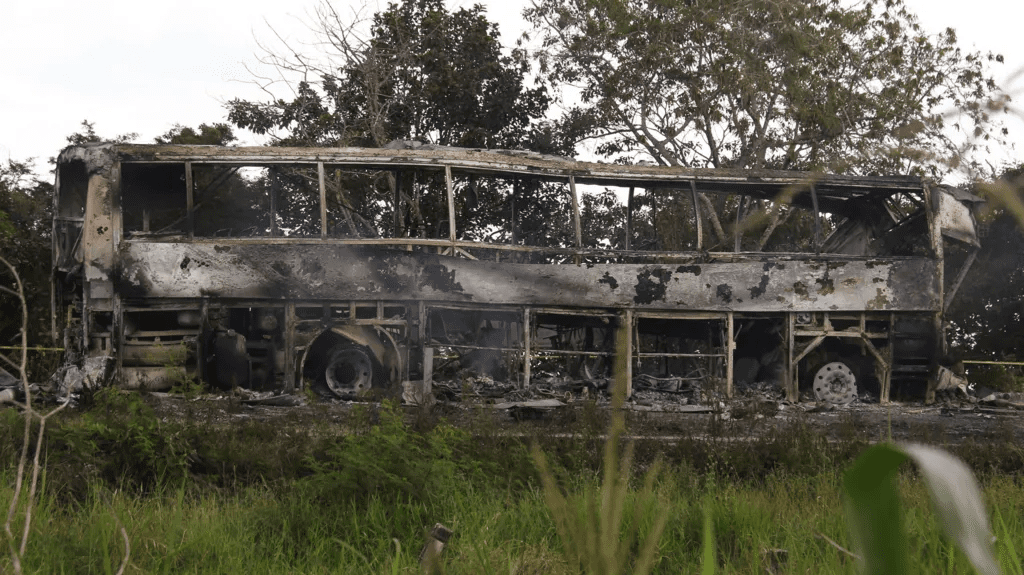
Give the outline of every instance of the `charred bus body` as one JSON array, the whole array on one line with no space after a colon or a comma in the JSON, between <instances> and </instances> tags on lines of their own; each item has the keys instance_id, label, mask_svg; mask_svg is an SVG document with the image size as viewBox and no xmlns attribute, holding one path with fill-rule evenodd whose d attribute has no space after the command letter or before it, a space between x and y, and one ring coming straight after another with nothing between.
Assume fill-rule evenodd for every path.
<instances>
[{"instance_id":1,"label":"charred bus body","mask_svg":"<svg viewBox=\"0 0 1024 575\"><path fill-rule=\"evenodd\" d=\"M58 157L54 228L54 335L63 335L71 359L102 366L97 375L125 388L162 389L193 377L215 386L292 391L306 385L341 397L408 381L430 381L438 369L473 369L527 387L538 368L558 364L582 380L607 378L617 353L630 381L670 385L688 382L730 397L737 384L774 381L795 401L804 390L825 401L846 402L860 389L871 389L883 403L896 391L935 393L939 360L944 355L943 312L972 260L946 274L943 249L952 242L973 250L978 244L969 195L906 177L847 177L791 172L695 169L597 164L529 153L403 145L394 149L225 147L101 144L66 148ZM732 222L710 221L715 205L735 214Z\"/></svg>"}]
</instances>

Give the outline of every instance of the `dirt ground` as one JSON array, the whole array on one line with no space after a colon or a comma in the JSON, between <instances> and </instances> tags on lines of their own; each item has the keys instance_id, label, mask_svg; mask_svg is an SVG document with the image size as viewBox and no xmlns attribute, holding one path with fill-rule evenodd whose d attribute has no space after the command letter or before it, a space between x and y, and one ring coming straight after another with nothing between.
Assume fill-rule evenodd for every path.
<instances>
[{"instance_id":1,"label":"dirt ground","mask_svg":"<svg viewBox=\"0 0 1024 575\"><path fill-rule=\"evenodd\" d=\"M956 444L968 440L1024 440L1024 394L990 394L983 398L961 394L940 396L936 403L926 406L923 401L894 402L884 406L869 397L844 406L819 404L809 400L794 404L783 400L780 394L764 387L740 390L732 400L700 398L692 394L639 390L625 403L629 434L639 437L718 437L749 438L793 424L809 425L831 439L849 439L915 441L937 444ZM584 386L560 385L520 390L487 382L462 382L461 388L442 382L434 386L435 403L429 408L405 405L410 417L442 418L469 429L485 420L490 428L513 434L575 433L584 420L598 426L611 408L607 393ZM365 399L349 400L315 398L301 394L286 396L237 391L230 394L189 397L163 393L148 393L144 395L160 417L203 419L219 424L249 421L277 421L288 427L311 425L345 426L355 409L373 409L379 402Z\"/></svg>"}]
</instances>

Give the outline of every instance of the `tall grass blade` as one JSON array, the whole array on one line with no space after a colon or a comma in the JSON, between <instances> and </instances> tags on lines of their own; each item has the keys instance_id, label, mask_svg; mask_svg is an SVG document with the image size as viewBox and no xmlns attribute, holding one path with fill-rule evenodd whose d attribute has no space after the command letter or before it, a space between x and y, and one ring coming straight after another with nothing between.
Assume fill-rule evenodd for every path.
<instances>
[{"instance_id":1,"label":"tall grass blade","mask_svg":"<svg viewBox=\"0 0 1024 575\"><path fill-rule=\"evenodd\" d=\"M978 485L973 475L963 462L943 450L916 444L878 444L866 450L845 473L843 484L848 526L856 549L860 552L862 572L871 575L899 575L907 572L908 565L906 532L902 524L899 497L896 485L896 476L899 465L909 458L916 464L927 486L931 500L946 534L965 554L976 570L984 575L999 574L991 543L991 534Z\"/></svg>"},{"instance_id":2,"label":"tall grass blade","mask_svg":"<svg viewBox=\"0 0 1024 575\"><path fill-rule=\"evenodd\" d=\"M1003 557L1008 559L1010 563L1011 572L1016 573L1024 573L1024 568L1013 544L1012 534L1006 524L998 507L994 507L994 519L998 529L998 533L997 540L1002 548L1006 550Z\"/></svg>"},{"instance_id":3,"label":"tall grass blade","mask_svg":"<svg viewBox=\"0 0 1024 575\"><path fill-rule=\"evenodd\" d=\"M895 480L898 466L906 460L906 455L891 445L879 444L866 450L851 466L844 475L843 484L847 521L854 549L860 555L862 572L868 575L902 575L907 572L907 552L906 535L902 525L901 510Z\"/></svg>"},{"instance_id":4,"label":"tall grass blade","mask_svg":"<svg viewBox=\"0 0 1024 575\"><path fill-rule=\"evenodd\" d=\"M702 562L701 575L714 575L716 568L716 554L712 516L711 499L706 499L704 506L703 540L702 547Z\"/></svg>"},{"instance_id":5,"label":"tall grass blade","mask_svg":"<svg viewBox=\"0 0 1024 575\"><path fill-rule=\"evenodd\" d=\"M992 544L992 535L979 486L973 474L964 462L945 451L934 447L917 444L905 444L900 446L917 466L928 488L932 502L946 535L958 545L978 572L987 575L995 575L999 573Z\"/></svg>"}]
</instances>

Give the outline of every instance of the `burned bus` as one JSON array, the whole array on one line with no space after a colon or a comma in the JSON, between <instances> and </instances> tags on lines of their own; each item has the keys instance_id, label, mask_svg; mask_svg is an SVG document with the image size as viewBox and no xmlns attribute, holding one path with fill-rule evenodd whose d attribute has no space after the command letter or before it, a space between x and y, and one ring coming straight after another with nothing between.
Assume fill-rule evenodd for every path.
<instances>
[{"instance_id":1,"label":"burned bus","mask_svg":"<svg viewBox=\"0 0 1024 575\"><path fill-rule=\"evenodd\" d=\"M401 143L382 149L99 144L68 147L58 157L53 240L53 332L65 341L69 361L93 365L93 379L127 389L162 390L186 379L225 389L238 386L289 393L308 386L327 395L346 397L468 370L526 388L542 369L586 381L607 381L616 355L628 386L693 386L729 398L739 386L772 381L793 401L809 397L841 404L868 390L884 404L894 393L934 395L945 346L943 314L973 258L947 272L944 253L952 243L965 254L978 246L970 195L910 177L856 177L781 171L721 170L591 163L521 151L465 149Z\"/></svg>"}]
</instances>

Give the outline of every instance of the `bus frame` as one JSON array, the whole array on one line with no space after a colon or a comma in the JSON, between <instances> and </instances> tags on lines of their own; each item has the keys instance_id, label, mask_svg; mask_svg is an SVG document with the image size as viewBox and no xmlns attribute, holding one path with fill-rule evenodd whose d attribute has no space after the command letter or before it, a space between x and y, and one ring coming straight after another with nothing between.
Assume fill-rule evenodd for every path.
<instances>
[{"instance_id":1,"label":"bus frame","mask_svg":"<svg viewBox=\"0 0 1024 575\"><path fill-rule=\"evenodd\" d=\"M58 158L54 211L53 334L64 339L68 359L93 379L130 389L162 390L187 380L289 393L308 385L342 398L415 380L428 389L442 363L496 375L521 387L530 386L538 367L565 366L573 377L591 381L606 378L617 354L629 394L638 381L652 387L695 384L708 395L732 397L739 381L774 380L792 402L806 389L820 399L845 402L857 392L853 381L872 382L880 402L889 402L894 385L924 392L927 402L945 385L940 364L946 355L944 316L979 247L972 208L978 198L913 177L863 177L761 170L720 170L590 163L520 151L463 149L409 144L380 149L101 144L67 147ZM560 223L569 238L560 245L529 245L513 231L502 243L468 239L456 212L465 213L474 182L488 178L563 187L570 221ZM636 235L634 189L670 191L675 202L688 201L696 234L686 249L638 249L629 242ZM812 213L813 228L800 251L770 252L742 250L744 207L780 205ZM364 176L383 175L391 191L389 231L380 237L359 236L349 207L328 209L334 173ZM627 192L624 246L584 246L580 194L582 186L613 186ZM229 195L203 197L220 176L260 193L263 223L243 233L205 205L218 200L242 214L256 204ZM709 246L704 195L738 201L733 250ZM436 192L435 234L409 222L417 173L445 183ZM243 169L302 176L305 205L289 216L280 204L294 200L277 180L258 186L238 176ZM967 248L957 273L946 273L945 245L952 241ZM896 196L912 208L900 217L890 208Z\"/></svg>"}]
</instances>

